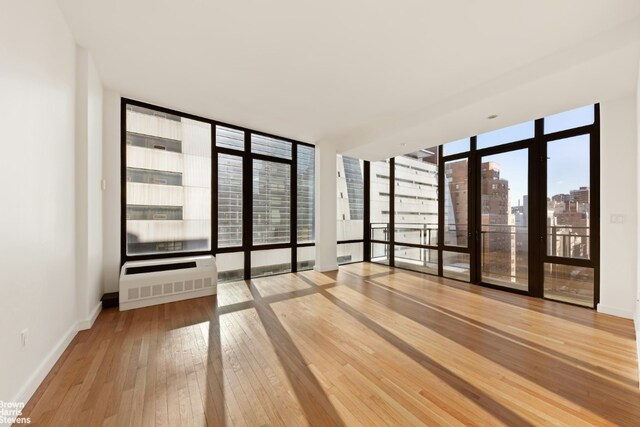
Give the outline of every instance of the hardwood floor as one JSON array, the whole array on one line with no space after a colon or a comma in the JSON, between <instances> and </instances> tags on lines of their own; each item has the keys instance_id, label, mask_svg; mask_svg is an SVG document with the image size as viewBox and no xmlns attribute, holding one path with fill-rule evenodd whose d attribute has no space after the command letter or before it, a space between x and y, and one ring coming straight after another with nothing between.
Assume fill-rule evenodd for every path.
<instances>
[{"instance_id":1,"label":"hardwood floor","mask_svg":"<svg viewBox=\"0 0 640 427\"><path fill-rule=\"evenodd\" d=\"M575 307L364 263L341 267L339 272L323 274L311 271L219 285L217 297L209 297L124 312L111 309L102 312L91 330L80 332L26 407L23 416L31 417L32 425L184 426L259 425L495 425L526 426L547 424L564 425L640 425L640 399L633 322Z\"/></svg>"}]
</instances>

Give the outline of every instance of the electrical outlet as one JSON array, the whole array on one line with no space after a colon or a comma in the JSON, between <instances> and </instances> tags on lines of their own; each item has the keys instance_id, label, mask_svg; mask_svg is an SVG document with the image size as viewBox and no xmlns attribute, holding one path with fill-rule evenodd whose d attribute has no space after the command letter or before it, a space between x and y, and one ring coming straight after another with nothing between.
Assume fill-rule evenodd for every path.
<instances>
[{"instance_id":1,"label":"electrical outlet","mask_svg":"<svg viewBox=\"0 0 640 427\"><path fill-rule=\"evenodd\" d=\"M27 340L29 329L27 328L23 330L20 335L21 337L21 341L22 347L26 347L28 342Z\"/></svg>"},{"instance_id":2,"label":"electrical outlet","mask_svg":"<svg viewBox=\"0 0 640 427\"><path fill-rule=\"evenodd\" d=\"M625 215L621 214L611 214L610 217L610 223L615 224L623 224L625 221Z\"/></svg>"}]
</instances>

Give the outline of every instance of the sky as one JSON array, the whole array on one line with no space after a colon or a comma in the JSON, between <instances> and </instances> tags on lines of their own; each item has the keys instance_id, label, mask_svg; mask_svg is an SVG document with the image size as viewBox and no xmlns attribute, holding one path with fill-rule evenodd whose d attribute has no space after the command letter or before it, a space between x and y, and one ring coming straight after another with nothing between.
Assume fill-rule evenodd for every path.
<instances>
[{"instance_id":1,"label":"sky","mask_svg":"<svg viewBox=\"0 0 640 427\"><path fill-rule=\"evenodd\" d=\"M548 164L548 196L564 193L568 193L583 186L589 186L589 135L575 137L549 142L547 150ZM500 178L509 180L511 205L516 206L523 203L523 198L528 192L528 149L523 149L510 152L483 157L481 162L494 161L500 165ZM477 139L478 149L489 147L530 138L534 136L534 122L532 121L479 135ZM549 133L593 123L593 106L587 106L551 116L545 118L545 133ZM454 141L448 148L445 144L445 155L452 154L463 150L455 148L464 147L467 140Z\"/></svg>"}]
</instances>

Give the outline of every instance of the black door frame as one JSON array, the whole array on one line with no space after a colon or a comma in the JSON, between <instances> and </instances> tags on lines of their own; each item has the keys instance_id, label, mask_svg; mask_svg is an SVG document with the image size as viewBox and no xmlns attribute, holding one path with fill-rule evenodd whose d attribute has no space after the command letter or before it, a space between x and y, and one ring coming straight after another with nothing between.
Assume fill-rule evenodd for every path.
<instances>
[{"instance_id":1,"label":"black door frame","mask_svg":"<svg viewBox=\"0 0 640 427\"><path fill-rule=\"evenodd\" d=\"M472 193L475 201L472 212L473 218L473 234L474 256L472 262L474 271L473 276L473 282L484 286L501 290L506 290L515 293L534 296L536 292L532 289L537 287L533 271L538 263L537 254L532 243L537 238L532 229L528 226L528 248L529 252L528 279L528 289L524 291L482 281L481 269L482 261L482 225L481 221L482 215L482 157L513 152L521 150L527 150L528 181L527 185L529 202L531 204L531 194L536 192L536 172L532 171L531 164L536 155L533 151L536 149L536 137L515 142L489 147L482 149L477 149L473 155L474 173L473 179L474 185Z\"/></svg>"}]
</instances>

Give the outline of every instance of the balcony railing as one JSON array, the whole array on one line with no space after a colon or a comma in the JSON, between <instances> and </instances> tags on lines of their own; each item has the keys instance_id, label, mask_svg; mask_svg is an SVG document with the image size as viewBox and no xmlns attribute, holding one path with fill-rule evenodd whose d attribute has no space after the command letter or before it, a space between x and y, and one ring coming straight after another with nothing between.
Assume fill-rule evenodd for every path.
<instances>
[{"instance_id":1,"label":"balcony railing","mask_svg":"<svg viewBox=\"0 0 640 427\"><path fill-rule=\"evenodd\" d=\"M528 226L497 224L482 225L480 233L482 261L481 265L483 277L489 278L506 283L526 283L528 276ZM547 237L546 250L548 255L561 257L578 258L589 258L589 227L560 225L547 227ZM404 244L424 246L437 246L438 228L436 223L395 223L395 245L400 247ZM372 241L389 242L390 236L390 224L386 222L371 223L370 234ZM468 228L466 224L446 224L445 235L445 242L451 242L466 238ZM371 254L375 257L388 259L390 248L386 245L378 245L377 251ZM426 260L421 256L419 260Z\"/></svg>"},{"instance_id":2,"label":"balcony railing","mask_svg":"<svg viewBox=\"0 0 640 427\"><path fill-rule=\"evenodd\" d=\"M547 226L547 247L546 249L547 255L560 257L590 259L590 227L582 226L558 225L557 226Z\"/></svg>"},{"instance_id":3,"label":"balcony railing","mask_svg":"<svg viewBox=\"0 0 640 427\"><path fill-rule=\"evenodd\" d=\"M437 246L438 231L438 227L437 223L395 223L394 227L395 235L395 243L403 243L414 244L424 246ZM372 240L380 241L389 242L389 230L390 224L387 222L377 222L370 225L370 236ZM453 224L445 224L445 234L463 236L466 240L467 230L467 224Z\"/></svg>"},{"instance_id":4,"label":"balcony railing","mask_svg":"<svg viewBox=\"0 0 640 427\"><path fill-rule=\"evenodd\" d=\"M525 290L528 282L528 226L523 226L495 224L482 225L480 233L481 241L481 271L482 281Z\"/></svg>"}]
</instances>

